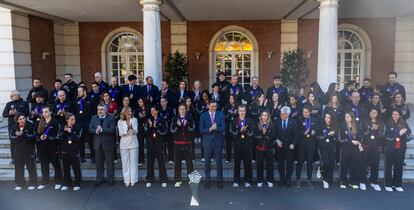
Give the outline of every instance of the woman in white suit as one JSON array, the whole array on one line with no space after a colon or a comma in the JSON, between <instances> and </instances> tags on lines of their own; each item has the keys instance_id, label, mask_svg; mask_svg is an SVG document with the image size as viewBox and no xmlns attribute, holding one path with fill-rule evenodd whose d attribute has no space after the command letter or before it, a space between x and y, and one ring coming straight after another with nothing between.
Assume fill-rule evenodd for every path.
<instances>
[{"instance_id":1,"label":"woman in white suit","mask_svg":"<svg viewBox=\"0 0 414 210\"><path fill-rule=\"evenodd\" d=\"M138 130L138 123L136 118L132 117L132 111L130 107L124 107L121 112L120 116L120 120L118 122L118 128L120 137L120 148L122 164L122 169L124 182L126 186L134 186L134 184L138 182L138 140L137 136Z\"/></svg>"}]
</instances>

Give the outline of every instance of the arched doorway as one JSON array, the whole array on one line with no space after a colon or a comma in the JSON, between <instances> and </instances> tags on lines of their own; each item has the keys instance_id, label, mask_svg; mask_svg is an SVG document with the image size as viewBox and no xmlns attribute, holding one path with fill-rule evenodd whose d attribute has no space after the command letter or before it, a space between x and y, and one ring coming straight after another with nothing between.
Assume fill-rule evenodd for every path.
<instances>
[{"instance_id":1,"label":"arched doorway","mask_svg":"<svg viewBox=\"0 0 414 210\"><path fill-rule=\"evenodd\" d=\"M115 30L108 34L104 40L102 47L102 71L107 80L113 76L117 77L120 85L125 84L128 76L129 75L133 74L137 76L139 82L143 81L144 74L143 41L142 35L138 32L130 28L126 27L122 27Z\"/></svg>"},{"instance_id":2,"label":"arched doorway","mask_svg":"<svg viewBox=\"0 0 414 210\"><path fill-rule=\"evenodd\" d=\"M247 30L241 27L235 26L229 26L216 33L210 43L210 85L215 82L217 73L222 72L226 75L226 79L230 80L231 75L237 75L240 84L247 88L250 84L252 76L258 76L258 64L257 43L252 34Z\"/></svg>"},{"instance_id":3,"label":"arched doorway","mask_svg":"<svg viewBox=\"0 0 414 210\"><path fill-rule=\"evenodd\" d=\"M338 35L338 66L337 70L338 80L341 86L348 81L352 80L359 83L366 77L370 77L371 73L370 66L371 55L370 42L368 37L366 33L359 28L353 25L345 24L339 26Z\"/></svg>"}]
</instances>

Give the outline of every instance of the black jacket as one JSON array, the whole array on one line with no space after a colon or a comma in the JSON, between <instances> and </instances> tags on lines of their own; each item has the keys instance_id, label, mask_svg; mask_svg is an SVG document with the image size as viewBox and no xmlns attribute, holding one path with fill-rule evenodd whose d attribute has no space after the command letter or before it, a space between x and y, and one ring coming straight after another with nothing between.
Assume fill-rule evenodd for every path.
<instances>
[{"instance_id":1,"label":"black jacket","mask_svg":"<svg viewBox=\"0 0 414 210\"><path fill-rule=\"evenodd\" d=\"M26 122L25 126L22 130L24 135L18 136L17 137L16 132L20 130L19 124L15 124L10 131L10 137L14 145L13 150L14 148L14 154L16 154L16 158L33 158L34 156L35 134L35 132L33 124L27 121Z\"/></svg>"},{"instance_id":2,"label":"black jacket","mask_svg":"<svg viewBox=\"0 0 414 210\"><path fill-rule=\"evenodd\" d=\"M230 132L232 136L232 139L233 143L236 147L241 144L245 142L250 142L251 141L254 134L255 126L254 122L248 118L246 117L244 121L242 121L237 116L230 124ZM242 132L241 129L243 126L247 126L245 131Z\"/></svg>"},{"instance_id":3,"label":"black jacket","mask_svg":"<svg viewBox=\"0 0 414 210\"><path fill-rule=\"evenodd\" d=\"M170 132L172 133L172 137L173 141L183 141L187 143L187 144L191 144L193 140L193 136L195 129L195 121L192 117L191 115L186 114L184 119L182 119L178 116L173 117L170 126ZM184 126L182 123L184 120L188 122ZM180 121L181 125L178 125L178 121Z\"/></svg>"},{"instance_id":4,"label":"black jacket","mask_svg":"<svg viewBox=\"0 0 414 210\"><path fill-rule=\"evenodd\" d=\"M26 117L30 116L29 115L29 105L27 102L20 98L20 99L13 101L8 102L5 107L3 111L3 118L8 118L8 125L9 131L13 125L14 127L15 122L14 117L16 116L12 115L9 115L10 110L15 109L16 109L17 112L21 113Z\"/></svg>"},{"instance_id":5,"label":"black jacket","mask_svg":"<svg viewBox=\"0 0 414 210\"><path fill-rule=\"evenodd\" d=\"M266 125L266 132L267 133L263 134L263 127L260 127L259 123L254 126L254 136L257 140L256 147L256 149L262 148L264 147L266 151L272 150L274 149L275 143L276 134L277 132L275 127L275 123L271 122L269 123L271 124Z\"/></svg>"},{"instance_id":6,"label":"black jacket","mask_svg":"<svg viewBox=\"0 0 414 210\"><path fill-rule=\"evenodd\" d=\"M289 118L287 127L286 129L282 129L282 124L283 120L281 119L280 119L275 122L276 132L276 139L278 139L283 143L283 147L289 147L290 144L296 145L298 141L297 132L297 123L294 119L290 118Z\"/></svg>"}]
</instances>

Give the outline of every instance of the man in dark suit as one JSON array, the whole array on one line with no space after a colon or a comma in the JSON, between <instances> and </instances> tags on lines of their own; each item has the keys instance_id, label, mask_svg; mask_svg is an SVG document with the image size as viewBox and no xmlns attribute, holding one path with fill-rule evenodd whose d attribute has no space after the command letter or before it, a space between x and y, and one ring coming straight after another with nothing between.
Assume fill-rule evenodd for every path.
<instances>
[{"instance_id":1,"label":"man in dark suit","mask_svg":"<svg viewBox=\"0 0 414 210\"><path fill-rule=\"evenodd\" d=\"M96 72L94 75L94 83L95 81L98 85L99 89L99 93L102 94L102 92L107 91L107 90L109 86L107 82L103 81L102 73L100 72Z\"/></svg>"},{"instance_id":2,"label":"man in dark suit","mask_svg":"<svg viewBox=\"0 0 414 210\"><path fill-rule=\"evenodd\" d=\"M77 83L73 81L73 74L71 73L66 73L64 76L65 83L62 86L62 88L66 91L68 95L68 99L72 100L76 100L77 99L77 95L78 85Z\"/></svg>"},{"instance_id":3,"label":"man in dark suit","mask_svg":"<svg viewBox=\"0 0 414 210\"><path fill-rule=\"evenodd\" d=\"M139 96L143 98L146 98L147 102L147 104L152 105L156 105L157 103L157 98L158 92L159 90L157 86L153 84L153 79L151 76L147 76L146 79L146 85L145 85L140 88L140 92Z\"/></svg>"},{"instance_id":4,"label":"man in dark suit","mask_svg":"<svg viewBox=\"0 0 414 210\"><path fill-rule=\"evenodd\" d=\"M139 87L137 84L136 86L137 78L135 75L129 75L128 78L128 84L122 86L122 91L121 89L122 94L122 98L127 97L129 97L130 101L130 106L134 111L138 105L139 91Z\"/></svg>"},{"instance_id":5,"label":"man in dark suit","mask_svg":"<svg viewBox=\"0 0 414 210\"><path fill-rule=\"evenodd\" d=\"M122 95L121 88L118 84L118 79L115 77L111 77L110 82L108 89L108 93L109 93L112 99L112 101L115 101L118 107L122 107ZM121 111L120 109L119 112Z\"/></svg>"},{"instance_id":6,"label":"man in dark suit","mask_svg":"<svg viewBox=\"0 0 414 210\"><path fill-rule=\"evenodd\" d=\"M278 93L279 95L279 102L282 104L286 104L284 103L288 102L288 91L286 87L282 85L281 81L281 77L280 75L276 75L273 79L273 86L267 89L266 98L271 101L273 93Z\"/></svg>"},{"instance_id":7,"label":"man in dark suit","mask_svg":"<svg viewBox=\"0 0 414 210\"><path fill-rule=\"evenodd\" d=\"M225 92L226 100L227 102L230 95L235 95L237 98L239 104L241 104L243 98L244 90L243 86L242 85L238 83L238 76L236 75L232 75L231 78L231 82L229 86L228 87Z\"/></svg>"},{"instance_id":8,"label":"man in dark suit","mask_svg":"<svg viewBox=\"0 0 414 210\"><path fill-rule=\"evenodd\" d=\"M216 102L217 104L217 108L218 110L222 110L224 107L225 102L226 104L224 93L220 92L219 87L220 86L216 83L215 82L212 86L212 93L210 95L210 99Z\"/></svg>"},{"instance_id":9,"label":"man in dark suit","mask_svg":"<svg viewBox=\"0 0 414 210\"><path fill-rule=\"evenodd\" d=\"M222 177L223 179L222 156L223 144L223 140L225 129L225 125L224 114L217 110L217 102L211 100L208 105L209 107L209 111L203 113L200 117L199 129L203 139L203 143L205 163L205 172L206 180L205 187L209 189L211 185L210 178L210 165L212 154L213 154L216 161L217 169L217 185L219 189L223 189Z\"/></svg>"},{"instance_id":10,"label":"man in dark suit","mask_svg":"<svg viewBox=\"0 0 414 210\"><path fill-rule=\"evenodd\" d=\"M247 103L248 104L252 103L253 101L256 96L261 94L264 93L263 89L260 87L258 81L258 77L254 76L252 78L252 82L250 86L245 90L243 98Z\"/></svg>"},{"instance_id":11,"label":"man in dark suit","mask_svg":"<svg viewBox=\"0 0 414 210\"><path fill-rule=\"evenodd\" d=\"M112 116L113 115L106 114L107 108L104 106L99 105L97 108L97 114L92 117L89 127L89 133L93 135L93 141L96 157L96 168L97 172L95 185L97 186L101 185L104 181L104 171L106 166L107 181L109 185L114 185L114 141L114 137L116 125L116 122Z\"/></svg>"},{"instance_id":12,"label":"man in dark suit","mask_svg":"<svg viewBox=\"0 0 414 210\"><path fill-rule=\"evenodd\" d=\"M167 106L173 109L175 108L175 94L173 90L169 89L168 83L164 80L161 84L161 89L158 94L157 97L157 101L159 101L162 99L160 98L165 98L167 100L168 104Z\"/></svg>"},{"instance_id":13,"label":"man in dark suit","mask_svg":"<svg viewBox=\"0 0 414 210\"><path fill-rule=\"evenodd\" d=\"M291 110L289 107L285 106L281 108L281 112L280 116L281 118L276 121L276 151L278 164L278 168L280 179L279 186L283 186L290 187L291 185L291 179L293 168L295 146L297 142L297 137L296 133L297 133L296 123L293 119L289 117Z\"/></svg>"},{"instance_id":14,"label":"man in dark suit","mask_svg":"<svg viewBox=\"0 0 414 210\"><path fill-rule=\"evenodd\" d=\"M39 78L34 78L32 82L33 87L30 90L27 96L26 101L30 104L36 103L35 102L35 97L34 99L35 94L39 94L39 93L45 96L46 96L45 101L48 101L47 95L48 97L48 91L44 88L43 88L41 79Z\"/></svg>"}]
</instances>

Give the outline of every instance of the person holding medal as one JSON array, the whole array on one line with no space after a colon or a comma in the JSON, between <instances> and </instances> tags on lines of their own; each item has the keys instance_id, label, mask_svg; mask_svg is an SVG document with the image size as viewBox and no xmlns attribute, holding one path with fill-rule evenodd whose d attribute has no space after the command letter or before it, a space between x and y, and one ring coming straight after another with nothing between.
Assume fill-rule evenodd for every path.
<instances>
[{"instance_id":1,"label":"person holding medal","mask_svg":"<svg viewBox=\"0 0 414 210\"><path fill-rule=\"evenodd\" d=\"M117 105L118 108L122 106L122 97L121 88L118 84L118 80L115 76L111 77L110 82L108 89L108 93L109 93L111 97L111 101L114 101Z\"/></svg>"},{"instance_id":2,"label":"person holding medal","mask_svg":"<svg viewBox=\"0 0 414 210\"><path fill-rule=\"evenodd\" d=\"M361 174L360 189L366 189L366 185L368 182L367 177L368 171L368 167L372 168L369 173L370 174L370 178L369 182L371 187L376 191L382 191L378 183L378 174L380 159L380 155L382 148L384 145L384 138L385 126L380 116L380 110L375 109L371 109L369 114L370 118L364 130L365 130L364 136L362 140L362 145L364 149L362 153L362 161Z\"/></svg>"},{"instance_id":3,"label":"person holding medal","mask_svg":"<svg viewBox=\"0 0 414 210\"><path fill-rule=\"evenodd\" d=\"M66 122L65 114L66 112L75 113L74 111L74 107L72 101L71 101L66 98L66 92L63 90L59 90L58 93L57 99L53 105L53 109L52 112L53 114L61 125L64 125Z\"/></svg>"},{"instance_id":4,"label":"person holding medal","mask_svg":"<svg viewBox=\"0 0 414 210\"><path fill-rule=\"evenodd\" d=\"M347 184L353 189L358 189L359 177L359 173L361 157L361 153L363 149L361 142L363 136L363 132L359 126L355 118L356 118L353 112L346 112L344 116L344 122L340 128L340 136L339 140L341 143L341 150L340 186L341 189L345 189ZM348 172L350 176L348 179Z\"/></svg>"},{"instance_id":5,"label":"person holding medal","mask_svg":"<svg viewBox=\"0 0 414 210\"><path fill-rule=\"evenodd\" d=\"M177 116L173 117L171 124L170 129L174 143L174 177L175 187L180 187L182 183L181 180L182 160L185 160L187 168L187 175L194 171L193 160L193 137L195 129L195 123L194 119L191 114L189 114L186 108L186 104L183 103L178 106L178 112ZM190 101L192 99L188 98Z\"/></svg>"},{"instance_id":6,"label":"person holding medal","mask_svg":"<svg viewBox=\"0 0 414 210\"><path fill-rule=\"evenodd\" d=\"M47 103L43 100L45 100L45 96L42 95L42 93L36 93L35 96L35 103L32 105L31 110L30 120L31 120L35 129L37 129L37 127L40 121L42 114L42 108L45 106L47 106Z\"/></svg>"},{"instance_id":7,"label":"person holding medal","mask_svg":"<svg viewBox=\"0 0 414 210\"><path fill-rule=\"evenodd\" d=\"M336 153L336 147L338 139L338 132L339 132L337 119L335 113L331 112L326 112L324 118L321 123L316 130L316 135L317 143L321 158L321 173L323 182L323 186L326 190L329 186L333 181L333 176L335 167Z\"/></svg>"},{"instance_id":8,"label":"person holding medal","mask_svg":"<svg viewBox=\"0 0 414 210\"><path fill-rule=\"evenodd\" d=\"M151 187L154 180L154 162L157 158L159 169L159 178L163 188L167 187L167 174L165 164L163 145L164 137L167 133L168 128L167 121L163 118L159 116L160 108L159 106L153 106L150 110L150 115L146 122L145 127L147 138L147 166L146 187Z\"/></svg>"},{"instance_id":9,"label":"person holding medal","mask_svg":"<svg viewBox=\"0 0 414 210\"><path fill-rule=\"evenodd\" d=\"M388 73L388 82L384 85L382 93L384 96L384 104L387 106L391 105L394 100L395 94L400 93L405 102L406 98L406 94L405 87L399 83L397 81L397 73L393 71Z\"/></svg>"},{"instance_id":10,"label":"person holding medal","mask_svg":"<svg viewBox=\"0 0 414 210\"><path fill-rule=\"evenodd\" d=\"M163 140L163 149L165 153L165 159L168 160L169 165L173 165L174 163L174 144L171 133L170 132L168 128L167 131ZM158 101L160 101L160 106L159 117L163 118L166 122L168 126L170 125L175 114L174 109L167 105L170 103L167 99L168 98L162 98ZM171 103L175 103L172 100Z\"/></svg>"},{"instance_id":11,"label":"person holding medal","mask_svg":"<svg viewBox=\"0 0 414 210\"><path fill-rule=\"evenodd\" d=\"M232 140L234 145L234 170L233 187L238 187L241 181L240 176L240 169L241 163L243 160L244 170L244 186L247 188L251 187L252 177L252 165L251 161L252 139L253 134L255 129L254 122L246 117L246 108L243 104L238 107L238 117L234 118L229 126Z\"/></svg>"},{"instance_id":12,"label":"person holding medal","mask_svg":"<svg viewBox=\"0 0 414 210\"><path fill-rule=\"evenodd\" d=\"M385 191L392 192L394 187L397 192L403 192L404 190L402 187L403 165L405 157L405 152L407 148L407 143L411 134L411 130L400 112L394 110L391 115L391 119L387 121L386 125L385 138L386 142L385 151Z\"/></svg>"},{"instance_id":13,"label":"person holding medal","mask_svg":"<svg viewBox=\"0 0 414 210\"><path fill-rule=\"evenodd\" d=\"M276 131L274 123L271 120L269 111L263 110L260 115L259 120L255 127L254 131L254 135L257 140L257 144L256 144L254 149L256 150L257 158L256 156L257 162L257 187L261 188L263 186L264 178L264 166L266 163L266 180L268 187L273 188L274 178L273 164L274 156L274 140L276 136Z\"/></svg>"},{"instance_id":14,"label":"person holding medal","mask_svg":"<svg viewBox=\"0 0 414 210\"><path fill-rule=\"evenodd\" d=\"M322 112L323 110L321 105L318 100L316 96L313 92L310 92L308 93L307 102L303 105L309 107L309 111L310 111L312 117L318 120L320 119L323 113Z\"/></svg>"},{"instance_id":15,"label":"person holding medal","mask_svg":"<svg viewBox=\"0 0 414 210\"><path fill-rule=\"evenodd\" d=\"M137 134L139 146L138 145L139 150L139 154L138 161L139 166L143 165L145 162L145 141L146 137L145 130L145 124L147 123L149 112L144 98L140 98L137 100L138 106L134 112L134 116L138 121L138 134ZM129 97L124 97L124 102L126 98L127 100L128 98ZM131 109L133 109L132 106Z\"/></svg>"},{"instance_id":16,"label":"person holding medal","mask_svg":"<svg viewBox=\"0 0 414 210\"><path fill-rule=\"evenodd\" d=\"M238 83L238 77L237 75L233 75L231 76L230 85L226 88L225 92L225 96L227 99L228 101L229 96L232 95L236 96L237 102L239 104L243 103L242 102L244 92L243 87L242 85Z\"/></svg>"},{"instance_id":17,"label":"person holding medal","mask_svg":"<svg viewBox=\"0 0 414 210\"><path fill-rule=\"evenodd\" d=\"M306 105L303 109L303 116L299 118L297 126L298 130L298 145L297 149L298 161L296 167L296 187L300 188L301 182L301 177L302 167L305 160L307 163L307 183L306 181L308 187L313 188L312 179L314 156L317 143L316 140L316 131L318 127L318 121L311 113L312 108Z\"/></svg>"},{"instance_id":18,"label":"person holding medal","mask_svg":"<svg viewBox=\"0 0 414 210\"><path fill-rule=\"evenodd\" d=\"M119 131L120 140L120 144L119 146L121 155L122 165L122 170L124 183L126 187L133 186L138 182L138 140L137 136L138 132L138 123L137 119L133 115L131 107L124 107L120 114L120 119L117 124L117 127Z\"/></svg>"},{"instance_id":19,"label":"person holding medal","mask_svg":"<svg viewBox=\"0 0 414 210\"><path fill-rule=\"evenodd\" d=\"M60 129L60 123L52 117L51 109L46 105L42 110L42 117L39 123L37 131L37 150L40 161L42 178L41 184L36 188L40 190L45 188L49 183L49 164L52 164L54 171L54 178L55 190L59 190L62 185L62 171L59 159L59 149L58 151L59 143L58 138L58 133Z\"/></svg>"},{"instance_id":20,"label":"person holding medal","mask_svg":"<svg viewBox=\"0 0 414 210\"><path fill-rule=\"evenodd\" d=\"M251 79L251 85L246 89L244 93L243 98L247 103L248 104L252 103L256 96L265 92L263 90L259 85L258 78L257 76L253 76Z\"/></svg>"},{"instance_id":21,"label":"person holding medal","mask_svg":"<svg viewBox=\"0 0 414 210\"><path fill-rule=\"evenodd\" d=\"M66 122L63 129L59 134L60 148L60 152L62 161L63 169L63 185L61 189L63 191L68 190L69 187L73 186L73 190L76 191L80 190L81 186L81 173L79 152L80 150L80 146L79 142L81 138L83 130L82 129L82 125L76 123L76 119L74 114L70 113L66 113ZM74 182L72 182L71 173L71 167L75 176Z\"/></svg>"},{"instance_id":22,"label":"person holding medal","mask_svg":"<svg viewBox=\"0 0 414 210\"><path fill-rule=\"evenodd\" d=\"M21 113L16 113L15 118L17 123L14 125L10 131L10 137L14 143L15 161L15 181L16 185L15 190L19 191L23 189L26 185L24 174L24 167L26 166L29 176L29 183L28 190L34 190L37 184L37 173L36 169L34 152L35 138L35 132L33 124L27 121L25 116Z\"/></svg>"},{"instance_id":23,"label":"person holding medal","mask_svg":"<svg viewBox=\"0 0 414 210\"><path fill-rule=\"evenodd\" d=\"M358 91L353 91L351 94L351 102L345 107L344 112L344 113L351 112L353 113L353 115L358 127L360 128L367 124L367 122L366 122L369 118L366 104L361 103L361 99L360 95Z\"/></svg>"}]
</instances>

